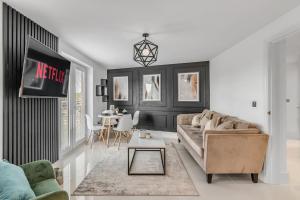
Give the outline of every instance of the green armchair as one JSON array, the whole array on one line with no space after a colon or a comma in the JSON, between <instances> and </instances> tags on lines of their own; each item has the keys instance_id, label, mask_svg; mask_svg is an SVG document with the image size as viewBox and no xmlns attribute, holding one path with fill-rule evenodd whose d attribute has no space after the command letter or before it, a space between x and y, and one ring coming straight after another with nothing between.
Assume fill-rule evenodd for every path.
<instances>
[{"instance_id":1,"label":"green armchair","mask_svg":"<svg viewBox=\"0 0 300 200\"><path fill-rule=\"evenodd\" d=\"M41 161L36 161L22 165L21 167L23 170L32 189L36 196L37 197L33 200L68 200L69 198L67 192L61 189L55 178L55 174L52 166L50 162L45 160L39 160Z\"/></svg>"}]
</instances>

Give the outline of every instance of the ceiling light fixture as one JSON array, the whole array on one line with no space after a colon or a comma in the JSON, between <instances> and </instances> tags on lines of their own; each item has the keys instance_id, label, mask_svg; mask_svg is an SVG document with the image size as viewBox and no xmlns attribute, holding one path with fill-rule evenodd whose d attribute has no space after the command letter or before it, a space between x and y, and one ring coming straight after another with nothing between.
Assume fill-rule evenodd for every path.
<instances>
[{"instance_id":1,"label":"ceiling light fixture","mask_svg":"<svg viewBox=\"0 0 300 200\"><path fill-rule=\"evenodd\" d=\"M140 64L146 67L152 64L157 61L158 49L158 45L155 44L148 40L147 41L147 37L149 37L149 35L148 33L144 33L143 36L145 39L135 44L134 45L134 60Z\"/></svg>"}]
</instances>

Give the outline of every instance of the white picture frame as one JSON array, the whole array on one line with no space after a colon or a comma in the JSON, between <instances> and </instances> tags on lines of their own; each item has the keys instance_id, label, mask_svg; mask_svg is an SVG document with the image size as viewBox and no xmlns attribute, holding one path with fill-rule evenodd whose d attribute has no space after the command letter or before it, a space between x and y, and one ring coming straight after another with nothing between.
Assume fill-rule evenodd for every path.
<instances>
[{"instance_id":1,"label":"white picture frame","mask_svg":"<svg viewBox=\"0 0 300 200\"><path fill-rule=\"evenodd\" d=\"M129 95L128 88L129 90L128 80L128 76L120 76L116 77L113 77L113 100L116 101L128 101Z\"/></svg>"},{"instance_id":2,"label":"white picture frame","mask_svg":"<svg viewBox=\"0 0 300 200\"><path fill-rule=\"evenodd\" d=\"M178 102L199 102L199 72L185 72L183 73L178 73Z\"/></svg>"},{"instance_id":3,"label":"white picture frame","mask_svg":"<svg viewBox=\"0 0 300 200\"><path fill-rule=\"evenodd\" d=\"M147 74L143 75L143 82L142 87L143 85L142 93L143 97L143 101L161 101L161 74Z\"/></svg>"}]
</instances>

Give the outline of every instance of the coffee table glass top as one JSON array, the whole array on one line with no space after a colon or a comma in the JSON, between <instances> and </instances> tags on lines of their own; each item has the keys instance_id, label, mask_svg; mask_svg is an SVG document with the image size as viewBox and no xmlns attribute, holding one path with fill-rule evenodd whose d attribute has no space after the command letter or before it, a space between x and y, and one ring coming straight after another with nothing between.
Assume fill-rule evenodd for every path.
<instances>
[{"instance_id":1,"label":"coffee table glass top","mask_svg":"<svg viewBox=\"0 0 300 200\"><path fill-rule=\"evenodd\" d=\"M139 132L135 131L137 132L134 132L130 141L128 145L129 148L165 148L165 141L164 143L163 139L156 137L152 135L151 134L151 138L148 139L144 138L139 138Z\"/></svg>"}]
</instances>

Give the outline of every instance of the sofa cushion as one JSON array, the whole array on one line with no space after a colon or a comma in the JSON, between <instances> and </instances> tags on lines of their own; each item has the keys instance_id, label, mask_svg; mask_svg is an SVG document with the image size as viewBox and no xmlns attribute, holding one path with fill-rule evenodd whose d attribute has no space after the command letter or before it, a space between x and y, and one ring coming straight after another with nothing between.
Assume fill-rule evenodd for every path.
<instances>
[{"instance_id":1,"label":"sofa cushion","mask_svg":"<svg viewBox=\"0 0 300 200\"><path fill-rule=\"evenodd\" d=\"M234 122L232 121L226 121L220 124L216 127L216 130L220 130L233 129L234 125Z\"/></svg>"},{"instance_id":2,"label":"sofa cushion","mask_svg":"<svg viewBox=\"0 0 300 200\"><path fill-rule=\"evenodd\" d=\"M212 120L209 120L205 125L203 132L204 131L213 129L212 128Z\"/></svg>"},{"instance_id":3,"label":"sofa cushion","mask_svg":"<svg viewBox=\"0 0 300 200\"><path fill-rule=\"evenodd\" d=\"M177 130L178 132L186 141L198 155L202 158L203 158L204 154L203 143L202 139L203 141L202 133L199 128L195 128L190 125L178 125Z\"/></svg>"},{"instance_id":4,"label":"sofa cushion","mask_svg":"<svg viewBox=\"0 0 300 200\"><path fill-rule=\"evenodd\" d=\"M205 116L207 119L211 119L212 115L213 112L207 109L205 109L201 112L203 113L200 113L194 116L192 122L192 126L195 127L200 127L201 129L201 126L202 125L202 130L204 129L205 123L202 121L204 124L202 124L201 124L201 121Z\"/></svg>"},{"instance_id":5,"label":"sofa cushion","mask_svg":"<svg viewBox=\"0 0 300 200\"><path fill-rule=\"evenodd\" d=\"M30 199L35 198L35 195L31 188L27 179L22 169L19 167L15 165L0 160L0 199L7 200L17 200Z\"/></svg>"},{"instance_id":6,"label":"sofa cushion","mask_svg":"<svg viewBox=\"0 0 300 200\"><path fill-rule=\"evenodd\" d=\"M210 110L206 111L204 115L203 116L203 117L207 117L209 120L212 119L214 112L215 111L208 111Z\"/></svg>"},{"instance_id":7,"label":"sofa cushion","mask_svg":"<svg viewBox=\"0 0 300 200\"><path fill-rule=\"evenodd\" d=\"M218 119L214 118L214 119L209 120L206 124L204 129L202 133L202 149L205 145L205 132L211 130L215 130L216 128L216 126Z\"/></svg>"},{"instance_id":8,"label":"sofa cushion","mask_svg":"<svg viewBox=\"0 0 300 200\"><path fill-rule=\"evenodd\" d=\"M47 193L61 191L61 189L56 180L57 179L49 179L42 181L33 185L33 188L32 188L36 196L39 196Z\"/></svg>"},{"instance_id":9,"label":"sofa cushion","mask_svg":"<svg viewBox=\"0 0 300 200\"><path fill-rule=\"evenodd\" d=\"M235 121L238 121L239 119L239 118L227 115L223 117L221 121L221 123L228 121L233 121L231 122Z\"/></svg>"},{"instance_id":10,"label":"sofa cushion","mask_svg":"<svg viewBox=\"0 0 300 200\"><path fill-rule=\"evenodd\" d=\"M205 115L201 118L200 123L200 130L202 133L204 129L207 122L210 121L209 115Z\"/></svg>"},{"instance_id":11,"label":"sofa cushion","mask_svg":"<svg viewBox=\"0 0 300 200\"><path fill-rule=\"evenodd\" d=\"M221 123L225 122L226 121L232 121L234 125L234 129L245 129L249 128L253 129L258 127L253 123L251 123L249 122L236 117L230 116L225 116L221 119Z\"/></svg>"},{"instance_id":12,"label":"sofa cushion","mask_svg":"<svg viewBox=\"0 0 300 200\"><path fill-rule=\"evenodd\" d=\"M202 114L202 117L206 115L206 114L212 112L210 110L206 109L204 109L201 114Z\"/></svg>"},{"instance_id":13,"label":"sofa cushion","mask_svg":"<svg viewBox=\"0 0 300 200\"><path fill-rule=\"evenodd\" d=\"M212 120L212 127L215 128L219 125L221 124L222 116L217 116L219 117L214 117L210 120Z\"/></svg>"},{"instance_id":14,"label":"sofa cushion","mask_svg":"<svg viewBox=\"0 0 300 200\"><path fill-rule=\"evenodd\" d=\"M256 128L258 128L256 124L252 123L249 122L238 118L239 119L235 120L234 124L234 128L237 129L244 129L251 128L249 129L253 128L251 129Z\"/></svg>"},{"instance_id":15,"label":"sofa cushion","mask_svg":"<svg viewBox=\"0 0 300 200\"><path fill-rule=\"evenodd\" d=\"M237 129L248 129L250 124L246 122L238 121L240 122L236 122L234 125L234 128Z\"/></svg>"},{"instance_id":16,"label":"sofa cushion","mask_svg":"<svg viewBox=\"0 0 300 200\"><path fill-rule=\"evenodd\" d=\"M226 116L220 113L213 111L212 110L212 115L211 119L216 120L220 120L220 123L221 121L225 116L226 118Z\"/></svg>"},{"instance_id":17,"label":"sofa cushion","mask_svg":"<svg viewBox=\"0 0 300 200\"><path fill-rule=\"evenodd\" d=\"M199 128L200 126L200 121L202 117L202 114L198 114L194 116L192 120L192 124L190 124L194 127Z\"/></svg>"},{"instance_id":18,"label":"sofa cushion","mask_svg":"<svg viewBox=\"0 0 300 200\"><path fill-rule=\"evenodd\" d=\"M190 114L181 114L177 115L177 124L180 125L191 125L193 117L198 114L201 114L199 113L194 113Z\"/></svg>"}]
</instances>

